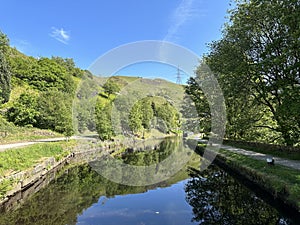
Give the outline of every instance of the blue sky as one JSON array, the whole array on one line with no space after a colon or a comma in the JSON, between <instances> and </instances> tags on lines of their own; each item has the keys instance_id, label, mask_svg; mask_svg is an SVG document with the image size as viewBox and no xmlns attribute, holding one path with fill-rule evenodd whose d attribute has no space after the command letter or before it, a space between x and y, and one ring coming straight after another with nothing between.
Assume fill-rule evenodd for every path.
<instances>
[{"instance_id":1,"label":"blue sky","mask_svg":"<svg viewBox=\"0 0 300 225\"><path fill-rule=\"evenodd\" d=\"M226 11L229 7L229 0L129 0L55 0L47 1L29 0L25 1L13 0L8 0L1 3L0 30L9 36L11 45L28 55L44 57L58 56L72 58L80 68L86 69L100 56L112 49L127 43L145 40L157 40L168 41L182 46L194 52L200 56L207 51L207 43L221 38L221 29L225 21ZM139 73L133 69L128 67L119 73Z\"/></svg>"}]
</instances>

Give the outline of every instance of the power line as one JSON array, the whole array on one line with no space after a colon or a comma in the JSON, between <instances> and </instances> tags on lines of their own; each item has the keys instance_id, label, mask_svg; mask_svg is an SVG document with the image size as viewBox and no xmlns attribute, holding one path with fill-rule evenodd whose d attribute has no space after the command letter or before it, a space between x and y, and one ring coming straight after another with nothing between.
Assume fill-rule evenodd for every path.
<instances>
[{"instance_id":1,"label":"power line","mask_svg":"<svg viewBox=\"0 0 300 225\"><path fill-rule=\"evenodd\" d=\"M182 73L181 75L181 70L179 69L179 65L177 68L176 79L176 83L180 85L182 85L182 81L181 77Z\"/></svg>"}]
</instances>

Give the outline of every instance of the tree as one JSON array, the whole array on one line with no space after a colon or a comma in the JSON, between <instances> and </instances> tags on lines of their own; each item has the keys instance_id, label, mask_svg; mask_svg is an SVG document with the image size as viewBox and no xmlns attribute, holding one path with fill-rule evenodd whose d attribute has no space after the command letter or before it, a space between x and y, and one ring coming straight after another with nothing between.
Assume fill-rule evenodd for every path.
<instances>
[{"instance_id":1,"label":"tree","mask_svg":"<svg viewBox=\"0 0 300 225\"><path fill-rule=\"evenodd\" d=\"M146 98L141 100L141 119L142 125L144 128L149 130L151 127L151 119L153 118L154 114L152 106L152 103L151 98Z\"/></svg>"},{"instance_id":2,"label":"tree","mask_svg":"<svg viewBox=\"0 0 300 225\"><path fill-rule=\"evenodd\" d=\"M37 93L30 91L21 94L19 98L15 101L13 102L13 106L9 108L7 112L6 111L6 115L9 121L14 123L15 125L22 126L35 126L36 124L39 113L37 110L37 100L38 98Z\"/></svg>"},{"instance_id":3,"label":"tree","mask_svg":"<svg viewBox=\"0 0 300 225\"><path fill-rule=\"evenodd\" d=\"M38 59L31 57L26 56L18 52L14 48L11 51L10 63L14 80L14 82L21 85L26 84L40 91L46 91L50 88L60 91L72 94L75 93L76 85L73 79L72 75L69 74L66 68L55 61L55 60L47 58L42 58Z\"/></svg>"},{"instance_id":4,"label":"tree","mask_svg":"<svg viewBox=\"0 0 300 225\"><path fill-rule=\"evenodd\" d=\"M6 35L4 34L0 31L0 103L4 103L9 101L10 94L11 90L11 74L9 65L6 58L7 49L9 45L9 41Z\"/></svg>"},{"instance_id":5,"label":"tree","mask_svg":"<svg viewBox=\"0 0 300 225\"><path fill-rule=\"evenodd\" d=\"M52 57L51 60L55 61L55 62L64 67L67 71L69 75L76 77L82 78L84 74L84 71L76 67L76 66L73 59L71 58L70 58Z\"/></svg>"},{"instance_id":6,"label":"tree","mask_svg":"<svg viewBox=\"0 0 300 225\"><path fill-rule=\"evenodd\" d=\"M167 128L167 132L176 129L180 127L180 120L179 115L177 111L170 103L166 102L156 109L157 113L157 117L164 121L164 124L165 122Z\"/></svg>"},{"instance_id":7,"label":"tree","mask_svg":"<svg viewBox=\"0 0 300 225\"><path fill-rule=\"evenodd\" d=\"M108 94L109 97L112 94L114 94L120 91L120 87L114 82L110 80L108 80L103 86L104 92Z\"/></svg>"},{"instance_id":8,"label":"tree","mask_svg":"<svg viewBox=\"0 0 300 225\"><path fill-rule=\"evenodd\" d=\"M162 127L166 129L160 129L161 131L166 132L180 128L180 118L179 114L175 108L163 98L159 97L147 97L140 100L134 104L130 112L129 117L129 125L132 131L136 133L141 131L144 129L149 130L153 124L151 124L155 118L155 120L159 119L164 126Z\"/></svg>"},{"instance_id":9,"label":"tree","mask_svg":"<svg viewBox=\"0 0 300 225\"><path fill-rule=\"evenodd\" d=\"M140 102L137 102L132 108L130 111L129 118L129 125L131 129L134 133L136 133L142 130L143 126L142 117L142 111Z\"/></svg>"},{"instance_id":10,"label":"tree","mask_svg":"<svg viewBox=\"0 0 300 225\"><path fill-rule=\"evenodd\" d=\"M63 92L58 92L60 91L50 89L49 91L43 92L39 95L38 104L37 108L39 113L37 120L37 127L44 129L50 129L57 132L61 133L67 136L71 136L74 133L72 119L72 100L71 96Z\"/></svg>"},{"instance_id":11,"label":"tree","mask_svg":"<svg viewBox=\"0 0 300 225\"><path fill-rule=\"evenodd\" d=\"M292 115L299 115L299 100L287 103L288 96L300 96L300 63L299 59L300 51L300 34L299 29L300 19L299 14L300 6L298 1L292 0L281 1L263 0L255 0L253 1L237 1L237 7L230 11L230 23L226 25L222 39L219 41L212 43L210 52L207 57L208 64L217 75L223 88L227 86L225 95L229 101L239 99L239 104L248 112L246 118L250 116L250 120L244 120L249 122L255 127L256 123L264 112L270 113L273 119L277 123L262 125L258 125L264 128L268 128L271 131L280 132L285 144L290 145L296 144L299 140L299 136L300 132L299 128L300 122L297 117L286 114L292 109ZM257 112L246 106L256 107ZM235 118L239 118L239 115L230 114ZM293 122L297 125L290 126ZM247 101L247 105L241 104Z\"/></svg>"},{"instance_id":12,"label":"tree","mask_svg":"<svg viewBox=\"0 0 300 225\"><path fill-rule=\"evenodd\" d=\"M71 75L70 75L65 67L59 64L54 60L52 60L48 58L40 58L38 61L38 65L39 65L37 73L31 83L39 88L39 90L45 91L49 88L55 88L60 91L72 94L75 92L75 83Z\"/></svg>"},{"instance_id":13,"label":"tree","mask_svg":"<svg viewBox=\"0 0 300 225\"><path fill-rule=\"evenodd\" d=\"M209 133L211 130L211 117L209 105L204 93L199 86L196 78L191 77L188 81L188 85L185 87L185 91L187 95L188 100L185 101L187 101L190 99L193 103L196 109L197 113L197 115L193 115L196 113L192 111L192 116L193 118L197 118L199 120L197 123L190 120L189 123L188 127L191 131L195 129L194 124L196 127L196 131L199 131L203 133ZM189 119L190 115L185 115L190 112L187 109L183 114L184 117ZM188 103L192 104L191 102Z\"/></svg>"},{"instance_id":14,"label":"tree","mask_svg":"<svg viewBox=\"0 0 300 225\"><path fill-rule=\"evenodd\" d=\"M87 72L86 74L82 76L81 81L77 88L76 95L76 97L74 101L74 111L73 109L74 116L75 120L76 118L77 128L80 133L82 133L88 131L92 132L96 131L95 112L95 108L97 97L100 87L97 83L97 80L92 78Z\"/></svg>"},{"instance_id":15,"label":"tree","mask_svg":"<svg viewBox=\"0 0 300 225\"><path fill-rule=\"evenodd\" d=\"M96 105L96 129L100 139L104 141L105 140L109 140L113 137L114 133L112 126L111 117L111 111L112 107L110 102L109 102L104 105L101 104L99 99L98 98Z\"/></svg>"}]
</instances>

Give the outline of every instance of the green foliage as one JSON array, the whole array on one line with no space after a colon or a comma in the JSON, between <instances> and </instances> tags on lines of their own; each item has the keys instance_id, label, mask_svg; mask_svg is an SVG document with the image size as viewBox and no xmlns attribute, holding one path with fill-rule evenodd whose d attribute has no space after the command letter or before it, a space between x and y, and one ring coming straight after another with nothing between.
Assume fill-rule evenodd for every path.
<instances>
[{"instance_id":1,"label":"green foliage","mask_svg":"<svg viewBox=\"0 0 300 225\"><path fill-rule=\"evenodd\" d=\"M140 132L144 129L148 130L152 128L156 128L160 130L166 134L172 130L177 130L180 126L180 116L175 107L173 106L166 100L160 97L147 97L142 99L133 105L129 115L129 125L131 129L134 133Z\"/></svg>"},{"instance_id":2,"label":"green foliage","mask_svg":"<svg viewBox=\"0 0 300 225\"><path fill-rule=\"evenodd\" d=\"M74 93L75 89L75 85L73 80L72 78L67 72L66 68L62 66L53 60L46 58L42 58L38 60L38 64L40 67L40 71L32 82L32 84L36 86L40 90L46 90L49 88L54 87L60 91L62 91L68 93ZM39 82L42 80L44 82Z\"/></svg>"},{"instance_id":3,"label":"green foliage","mask_svg":"<svg viewBox=\"0 0 300 225\"><path fill-rule=\"evenodd\" d=\"M37 108L39 113L37 120L37 127L44 129L50 129L57 132L70 136L74 133L72 121L72 97L66 93L53 90L49 90L41 93L38 100L38 104Z\"/></svg>"},{"instance_id":4,"label":"green foliage","mask_svg":"<svg viewBox=\"0 0 300 225\"><path fill-rule=\"evenodd\" d=\"M26 170L30 168L39 162L42 158L47 157L53 157L66 154L62 143L44 143L42 144L35 144L30 146L14 149L8 151L0 152L0 176L2 177L8 173L22 171Z\"/></svg>"},{"instance_id":5,"label":"green foliage","mask_svg":"<svg viewBox=\"0 0 300 225\"><path fill-rule=\"evenodd\" d=\"M9 42L7 37L0 31L0 102L4 103L8 102L7 104L2 105L2 111L8 120L19 126L33 126L45 129L51 129L69 136L73 134L72 113L72 102L79 79L83 78L84 71L76 67L73 59L57 57L47 58L43 57L39 58L29 57L19 52L17 49L9 47ZM11 82L14 94L10 102L9 101L11 89Z\"/></svg>"},{"instance_id":6,"label":"green foliage","mask_svg":"<svg viewBox=\"0 0 300 225\"><path fill-rule=\"evenodd\" d=\"M75 89L75 83L71 75L68 70L65 66L58 63L56 59L43 58L37 59L23 55L22 55L15 50L11 50L13 55L10 58L10 65L12 69L13 82L16 84L22 84L26 83L38 90L42 91L46 91L50 88L54 88L60 91L70 93L74 93Z\"/></svg>"},{"instance_id":7,"label":"green foliage","mask_svg":"<svg viewBox=\"0 0 300 225\"><path fill-rule=\"evenodd\" d=\"M11 90L11 73L9 65L6 58L8 45L9 45L9 41L6 35L4 34L0 31L0 104L3 103L8 102Z\"/></svg>"},{"instance_id":8,"label":"green foliage","mask_svg":"<svg viewBox=\"0 0 300 225\"><path fill-rule=\"evenodd\" d=\"M104 140L111 139L112 136L119 133L125 135L133 134L139 136L143 133L143 138L146 130L147 132L153 128L157 129L165 133L169 133L171 131L177 131L181 125L180 118L180 114L172 104L168 102L167 97L147 97L135 102L135 99L140 95L140 91L145 91L138 89L140 84L145 87L145 85L141 82L147 82L147 80L139 80L130 78L124 79L121 77L110 77L103 86L104 90L104 93L100 93L96 105L96 123L97 131L101 139ZM129 84L126 82L132 82L134 81L138 82L133 89L129 90L125 96L115 94L120 91L120 88ZM112 103L116 108L119 114L114 116L114 121L112 121ZM113 130L113 124L115 129L121 129L119 130Z\"/></svg>"},{"instance_id":9,"label":"green foliage","mask_svg":"<svg viewBox=\"0 0 300 225\"><path fill-rule=\"evenodd\" d=\"M39 113L37 110L37 101L38 97L36 93L34 92L29 92L29 91L25 93L22 93L17 101L13 102L13 106L9 108L7 112L6 111L6 115L9 121L14 123L15 125L22 126L32 126L36 125L37 121L37 116L38 118Z\"/></svg>"},{"instance_id":10,"label":"green foliage","mask_svg":"<svg viewBox=\"0 0 300 225\"><path fill-rule=\"evenodd\" d=\"M227 111L227 125L226 136L233 139L251 139L270 142L279 142L283 140L286 145L299 145L300 130L299 109L300 81L299 74L300 66L299 62L300 36L299 28L300 20L299 14L300 6L297 1L291 0L283 1L257 0L255 1L237 1L237 7L230 11L230 22L225 26L222 39L211 43L211 50L204 60L217 77L225 96ZM205 112L201 106L197 106L200 112Z\"/></svg>"},{"instance_id":11,"label":"green foliage","mask_svg":"<svg viewBox=\"0 0 300 225\"><path fill-rule=\"evenodd\" d=\"M100 90L100 85L98 79L95 77L91 76L91 74L86 72L83 76L80 83L77 88L76 97L74 101L74 114L73 118L76 125L77 124L76 130L80 133L91 132L97 131L96 130L95 108L98 94Z\"/></svg>"},{"instance_id":12,"label":"green foliage","mask_svg":"<svg viewBox=\"0 0 300 225\"><path fill-rule=\"evenodd\" d=\"M185 91L187 95L185 101L189 103L187 105L188 109L184 108L183 115L185 118L189 118L190 124L187 125L187 129L193 131L199 131L202 133L209 133L211 129L211 117L209 105L204 93L200 88L199 86L196 78L191 78L188 81L188 85L185 87ZM196 113L194 111L190 112L191 108L191 107L188 106L193 105L190 102L191 100L194 104L197 111L197 115L193 115ZM190 117L199 119L198 123L193 120L190 120ZM201 76L202 75L198 72L197 71L197 76Z\"/></svg>"},{"instance_id":13,"label":"green foliage","mask_svg":"<svg viewBox=\"0 0 300 225\"><path fill-rule=\"evenodd\" d=\"M141 105L139 104L135 104L132 108L130 112L129 119L129 125L131 129L134 133L136 133L142 130L143 127L142 122L142 114Z\"/></svg>"},{"instance_id":14,"label":"green foliage","mask_svg":"<svg viewBox=\"0 0 300 225\"><path fill-rule=\"evenodd\" d=\"M96 129L99 136L101 140L110 140L114 134L112 126L111 117L111 112L112 106L110 101L99 97L97 100L95 112L96 112Z\"/></svg>"},{"instance_id":15,"label":"green foliage","mask_svg":"<svg viewBox=\"0 0 300 225\"><path fill-rule=\"evenodd\" d=\"M68 74L75 77L82 78L84 74L84 71L76 67L76 66L73 59L71 58L64 58L66 59L59 57L52 57L51 60L53 60L57 63L62 66L66 69Z\"/></svg>"},{"instance_id":16,"label":"green foliage","mask_svg":"<svg viewBox=\"0 0 300 225\"><path fill-rule=\"evenodd\" d=\"M120 91L120 88L118 84L111 80L108 80L103 86L104 92L109 95L114 94Z\"/></svg>"}]
</instances>

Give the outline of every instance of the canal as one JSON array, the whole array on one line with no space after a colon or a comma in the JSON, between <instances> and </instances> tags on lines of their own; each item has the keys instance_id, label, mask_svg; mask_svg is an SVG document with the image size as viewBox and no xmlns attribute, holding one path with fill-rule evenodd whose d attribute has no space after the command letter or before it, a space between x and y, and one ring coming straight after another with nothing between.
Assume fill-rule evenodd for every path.
<instances>
[{"instance_id":1,"label":"canal","mask_svg":"<svg viewBox=\"0 0 300 225\"><path fill-rule=\"evenodd\" d=\"M100 160L74 166L70 165L57 172L50 183L22 202L17 203L13 208L0 213L0 224L7 225L13 224L28 225L36 224L41 225L52 224L117 225L165 225L208 224L296 224L295 218L290 217L269 199L265 199L255 190L246 186L241 182L222 169L213 164L207 169L199 172L200 156L191 152L188 162L169 178L153 184L129 186L125 184L113 182L100 172L97 166ZM180 140L164 139L157 147L137 150L129 153L115 155L117 160L133 165L154 165L166 159L183 146ZM142 180L140 175L130 174L138 180ZM111 171L118 170L111 167Z\"/></svg>"}]
</instances>

